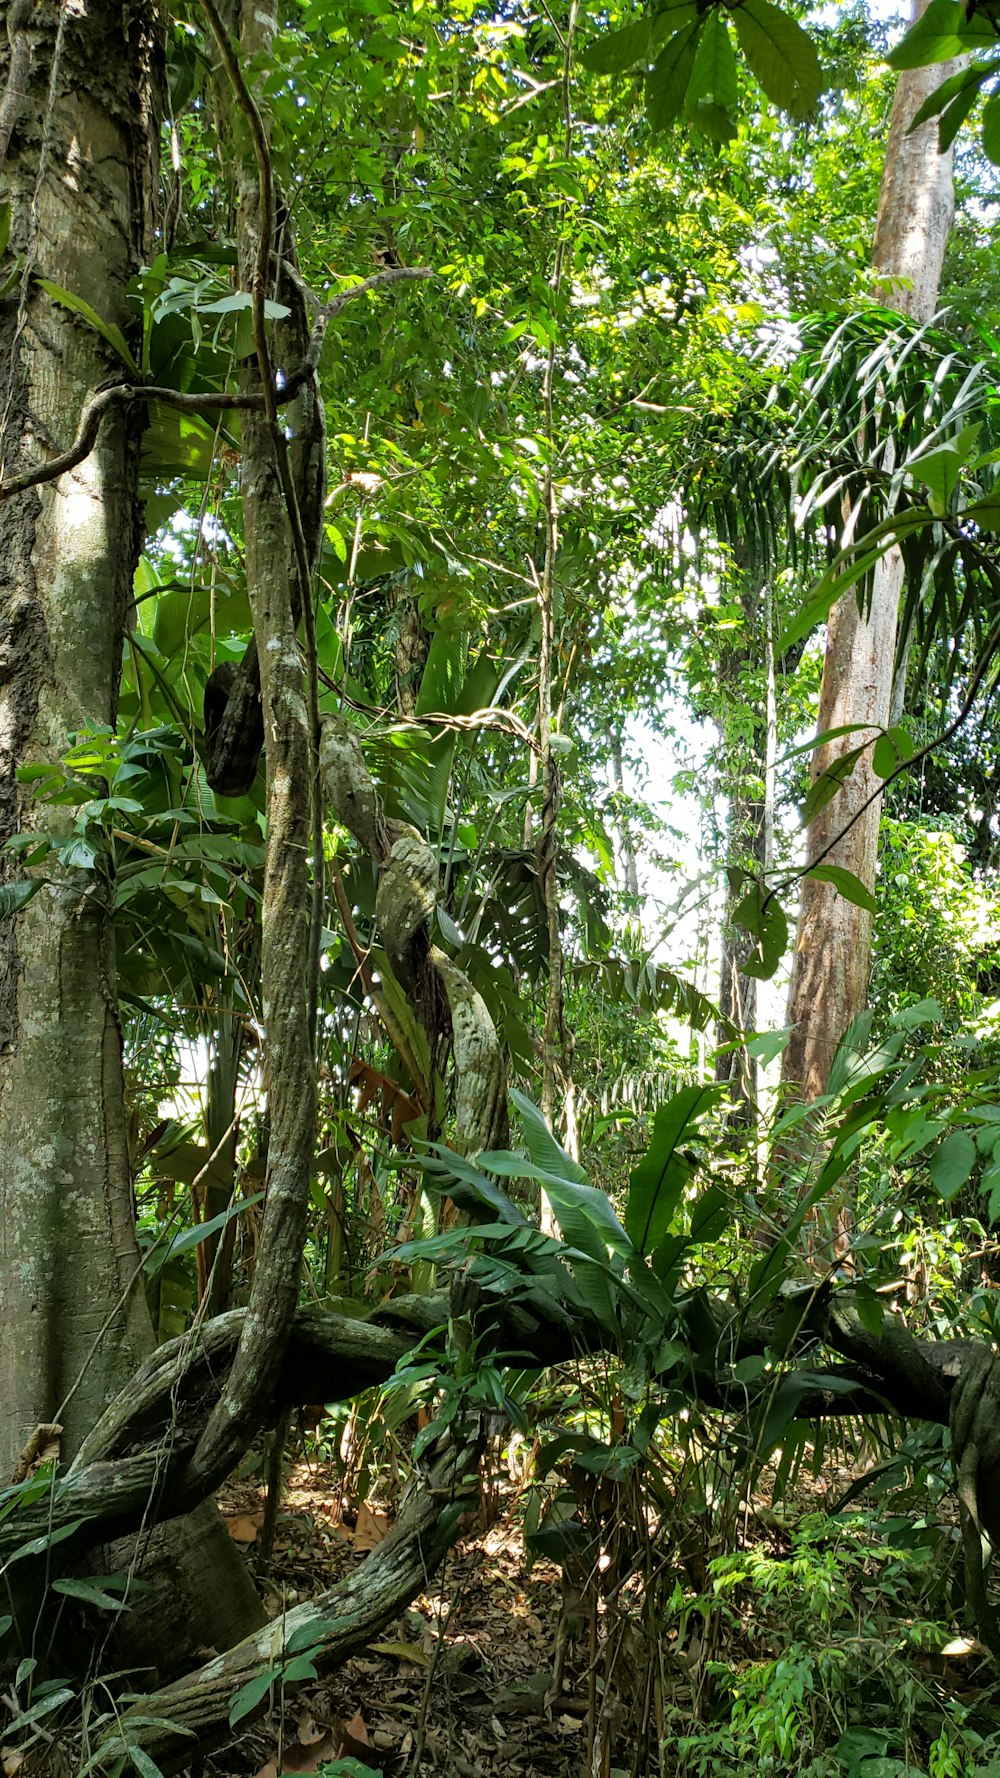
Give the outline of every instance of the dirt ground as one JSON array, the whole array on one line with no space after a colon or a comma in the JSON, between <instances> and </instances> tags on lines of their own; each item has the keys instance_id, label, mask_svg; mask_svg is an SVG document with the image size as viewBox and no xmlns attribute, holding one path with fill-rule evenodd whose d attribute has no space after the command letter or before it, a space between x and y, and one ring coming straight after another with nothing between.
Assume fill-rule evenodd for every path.
<instances>
[{"instance_id":1,"label":"dirt ground","mask_svg":"<svg viewBox=\"0 0 1000 1778\"><path fill-rule=\"evenodd\" d=\"M276 1708L205 1766L206 1778L275 1778L281 1773L318 1771L324 1762L347 1755L387 1778L418 1771L454 1774L456 1778L493 1778L500 1772L519 1778L577 1778L585 1752L586 1699L582 1682L583 1648L569 1650L562 1698L554 1708L546 1708L560 1608L559 1570L540 1558L526 1575L513 1489L494 1503L494 1521L459 1542L428 1588L379 1639L324 1683L298 1691L290 1708ZM292 1469L284 1494L267 1591L269 1609L276 1615L345 1577L387 1533L390 1519L377 1503L341 1513L339 1478L333 1466L301 1462ZM263 1518L263 1497L255 1488L229 1487L220 1501L232 1534L253 1566Z\"/></svg>"}]
</instances>

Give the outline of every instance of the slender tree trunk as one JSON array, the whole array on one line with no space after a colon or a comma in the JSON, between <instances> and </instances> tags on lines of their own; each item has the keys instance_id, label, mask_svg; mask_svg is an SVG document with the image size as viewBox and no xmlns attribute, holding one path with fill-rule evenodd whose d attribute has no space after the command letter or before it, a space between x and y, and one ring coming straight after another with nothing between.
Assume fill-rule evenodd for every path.
<instances>
[{"instance_id":1,"label":"slender tree trunk","mask_svg":"<svg viewBox=\"0 0 1000 1778\"><path fill-rule=\"evenodd\" d=\"M133 1222L108 870L65 867L49 855L43 888L0 932L0 1468L6 1478L38 1423L58 1422L63 1456L68 1458L153 1345ZM96 331L37 285L42 276L72 292L127 335L133 330L126 285L146 256L157 126L151 102L152 27L120 0L94 0L78 10L45 0L25 17L34 49L27 97L12 131L4 176L12 203L12 245L24 263L20 285L0 306L1 480L39 467L71 442L86 394L124 368ZM124 628L143 531L136 490L142 418L125 409L104 420L96 448L76 469L0 504L0 840L27 826L67 834L73 813L57 806L25 809L16 773L27 761L58 764L73 733L115 721ZM213 1508L156 1540L179 1614L172 1622L163 1607L149 1619L150 1643L136 1629L131 1656L140 1663L173 1641L172 1660L193 1644L239 1633L260 1617L242 1610L249 1585ZM196 1543L194 1584L186 1591L182 1568Z\"/></svg>"},{"instance_id":2,"label":"slender tree trunk","mask_svg":"<svg viewBox=\"0 0 1000 1778\"><path fill-rule=\"evenodd\" d=\"M631 824L626 804L622 741L621 731L610 727L608 733L613 786L617 799L615 828L625 893L638 903L639 885L636 853Z\"/></svg>"},{"instance_id":3,"label":"slender tree trunk","mask_svg":"<svg viewBox=\"0 0 1000 1778\"><path fill-rule=\"evenodd\" d=\"M893 105L872 256L886 302L919 320L928 320L934 311L953 210L952 156L939 154L936 119L911 133L912 120L927 96L960 65L955 62L901 73ZM789 996L787 1023L793 1027L782 1073L809 1102L824 1092L833 1055L846 1029L867 1003L873 922L870 913L844 900L830 884L804 881ZM879 729L890 724L898 610L904 570L901 554L893 549L875 568L869 609L862 613L854 588L848 591L830 613L818 716L819 733L858 723ZM878 784L867 752L836 795L816 817L808 833L806 857L846 866L870 889L874 886L881 803L861 807ZM828 743L814 754L813 776L821 774L860 738L854 733ZM926 0L915 0L914 18L924 11ZM832 840L846 827L848 832L830 850Z\"/></svg>"}]
</instances>

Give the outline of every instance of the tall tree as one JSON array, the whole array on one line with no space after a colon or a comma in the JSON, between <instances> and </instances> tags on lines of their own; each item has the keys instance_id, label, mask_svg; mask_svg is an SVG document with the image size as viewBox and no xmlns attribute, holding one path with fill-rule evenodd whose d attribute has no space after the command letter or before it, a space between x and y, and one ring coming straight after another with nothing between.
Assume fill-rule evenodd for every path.
<instances>
[{"instance_id":1,"label":"tall tree","mask_svg":"<svg viewBox=\"0 0 1000 1778\"><path fill-rule=\"evenodd\" d=\"M882 300L918 320L928 320L934 311L954 206L951 150L940 153L936 120L913 129L914 119L931 93L962 66L958 62L904 71L899 78L892 110L873 247L873 264ZM793 1029L782 1071L810 1102L825 1090L833 1055L847 1027L867 1003L873 920L869 910L845 899L830 883L804 879L789 993L787 1022ZM872 737L890 724L899 608L904 572L903 555L895 547L877 564L867 605L862 608L852 587L830 612L819 702L818 734L851 729L815 749L813 779L836 770L837 763L865 737L858 729L869 729ZM814 817L807 835L807 864L828 863L847 868L871 891L875 877L881 799L869 800L879 784L869 751L864 752L838 792ZM926 10L926 0L914 0L914 20Z\"/></svg>"},{"instance_id":2,"label":"tall tree","mask_svg":"<svg viewBox=\"0 0 1000 1778\"><path fill-rule=\"evenodd\" d=\"M120 377L132 326L126 291L149 246L157 141L154 93L160 49L152 29L119 0L94 0L78 10L47 3L12 17L8 74L28 72L24 101L13 118L5 168L11 243L20 271L0 309L1 464L0 469L0 840L31 826L18 775L24 766L57 765L74 733L114 725L124 633L143 530L138 491L140 407L121 402L105 417L94 449L53 478L50 461L69 447L90 394ZM0 1471L9 1476L45 1425L68 1459L153 1345L134 1228L110 903L111 871L73 848L73 808L47 808L46 827L71 843L47 857L43 874L6 888L0 944L0 1289ZM215 1512L206 1508L184 1529L157 1540L177 1616L161 1601L145 1619L154 1646L132 1643L141 1660L170 1645L178 1625L204 1643L232 1636L259 1619L256 1600ZM205 1568L215 1569L220 1585L204 1588ZM9 851L3 858L8 879L19 867Z\"/></svg>"}]
</instances>

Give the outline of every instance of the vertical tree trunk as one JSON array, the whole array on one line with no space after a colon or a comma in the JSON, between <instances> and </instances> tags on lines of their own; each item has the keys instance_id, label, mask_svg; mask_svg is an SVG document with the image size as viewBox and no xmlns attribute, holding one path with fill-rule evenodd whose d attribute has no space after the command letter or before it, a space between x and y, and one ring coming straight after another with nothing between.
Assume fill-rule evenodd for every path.
<instances>
[{"instance_id":1,"label":"vertical tree trunk","mask_svg":"<svg viewBox=\"0 0 1000 1778\"><path fill-rule=\"evenodd\" d=\"M960 65L955 63L902 72L896 89L881 186L873 254L884 301L919 320L929 319L934 310L953 211L952 156L939 153L936 119L911 133L912 120L928 95ZM784 1059L783 1074L809 1102L824 1092L833 1055L847 1027L867 1003L873 922L870 913L844 900L830 884L806 880L803 885L786 1021L794 1028ZM853 723L885 728L890 721L898 610L904 570L899 550L892 550L875 568L869 609L862 614L854 588L846 593L830 613L818 713L819 734ZM881 803L861 808L878 784L868 752L812 824L807 838L807 857L845 866L871 890L874 885ZM812 762L816 777L860 740L852 733L818 749ZM925 10L926 0L914 0L914 19ZM847 833L829 852L831 841L850 823Z\"/></svg>"},{"instance_id":2,"label":"vertical tree trunk","mask_svg":"<svg viewBox=\"0 0 1000 1778\"><path fill-rule=\"evenodd\" d=\"M39 1422L60 1421L67 1458L153 1345L133 1224L108 870L64 867L48 859L45 885L25 909L0 927L0 1469L8 1477L25 1440ZM0 307L1 480L39 467L70 443L87 392L125 369L96 331L34 282L44 276L87 302L105 322L133 331L126 287L146 254L157 126L151 100L152 26L121 0L93 0L83 9L43 1L26 19L34 47L30 87L12 133L4 176L12 203L12 247L24 259L21 282ZM124 626L143 532L136 488L142 419L134 407L105 417L95 450L75 469L0 504L0 841L28 824L65 834L73 813L57 806L25 811L16 772L26 761L58 763L73 732L115 721ZM180 1616L152 1615L152 1637L176 1659L190 1646L243 1632L256 1615L254 1595L217 1517L209 1507L191 1525L165 1533L171 1589ZM183 1589L184 1552L200 1539L191 1591ZM132 1659L151 1658L136 1631ZM218 1559L223 1586L204 1586Z\"/></svg>"}]
</instances>

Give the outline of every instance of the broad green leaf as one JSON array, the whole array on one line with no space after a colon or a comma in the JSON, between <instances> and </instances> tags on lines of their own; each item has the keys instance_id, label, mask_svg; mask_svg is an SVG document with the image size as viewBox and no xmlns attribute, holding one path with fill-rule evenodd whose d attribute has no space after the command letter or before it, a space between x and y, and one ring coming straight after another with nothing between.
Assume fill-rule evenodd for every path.
<instances>
[{"instance_id":1,"label":"broad green leaf","mask_svg":"<svg viewBox=\"0 0 1000 1778\"><path fill-rule=\"evenodd\" d=\"M962 1129L948 1136L928 1159L928 1171L932 1182L944 1201L949 1202L957 1193L968 1178L976 1159L976 1146L970 1134Z\"/></svg>"},{"instance_id":2,"label":"broad green leaf","mask_svg":"<svg viewBox=\"0 0 1000 1778\"><path fill-rule=\"evenodd\" d=\"M872 761L874 773L881 778L888 778L902 763L911 758L914 750L912 740L907 730L899 726L894 726L881 735L875 744Z\"/></svg>"},{"instance_id":3,"label":"broad green leaf","mask_svg":"<svg viewBox=\"0 0 1000 1778\"><path fill-rule=\"evenodd\" d=\"M84 1517L68 1523L51 1532L44 1533L19 1546L8 1558L8 1565L16 1561L39 1554L75 1535L87 1521Z\"/></svg>"},{"instance_id":4,"label":"broad green leaf","mask_svg":"<svg viewBox=\"0 0 1000 1778\"><path fill-rule=\"evenodd\" d=\"M117 324L105 322L93 307L85 300L48 279L39 277L36 282L59 305L78 315L109 344L128 369L135 375L139 375L139 368L121 331Z\"/></svg>"},{"instance_id":5,"label":"broad green leaf","mask_svg":"<svg viewBox=\"0 0 1000 1778\"><path fill-rule=\"evenodd\" d=\"M941 115L938 132L939 152L944 153L951 147L962 125L967 119L977 100L984 80L995 73L1000 65L992 62L986 70L977 65L975 72L977 77L968 79L965 85L951 101Z\"/></svg>"},{"instance_id":6,"label":"broad green leaf","mask_svg":"<svg viewBox=\"0 0 1000 1778\"><path fill-rule=\"evenodd\" d=\"M125 1601L112 1595L91 1581L68 1577L52 1580L51 1587L54 1592L81 1599L89 1603L114 1612L119 1612L125 1609Z\"/></svg>"},{"instance_id":7,"label":"broad green leaf","mask_svg":"<svg viewBox=\"0 0 1000 1778\"><path fill-rule=\"evenodd\" d=\"M9 241L12 207L9 200L0 201L0 255L5 255Z\"/></svg>"},{"instance_id":8,"label":"broad green leaf","mask_svg":"<svg viewBox=\"0 0 1000 1778\"><path fill-rule=\"evenodd\" d=\"M982 531L1000 531L1000 486L998 486L982 499L971 504L964 509L963 518L972 519Z\"/></svg>"},{"instance_id":9,"label":"broad green leaf","mask_svg":"<svg viewBox=\"0 0 1000 1778\"><path fill-rule=\"evenodd\" d=\"M256 1675L243 1686L235 1695L232 1701L229 1714L229 1723L232 1728L241 1720L255 1709L268 1694L273 1684L281 1678L281 1669L275 1668Z\"/></svg>"},{"instance_id":10,"label":"broad green leaf","mask_svg":"<svg viewBox=\"0 0 1000 1778\"><path fill-rule=\"evenodd\" d=\"M654 131L665 130L675 123L681 114L695 58L697 42L702 27L700 20L696 20L671 36L646 79L646 107L650 128Z\"/></svg>"},{"instance_id":11,"label":"broad green leaf","mask_svg":"<svg viewBox=\"0 0 1000 1778\"><path fill-rule=\"evenodd\" d=\"M0 919L10 918L22 909L44 885L44 879L33 878L20 880L0 887Z\"/></svg>"},{"instance_id":12,"label":"broad green leaf","mask_svg":"<svg viewBox=\"0 0 1000 1778\"><path fill-rule=\"evenodd\" d=\"M932 524L934 516L927 508L917 508L883 521L855 543L839 553L809 599L780 635L775 645L775 652L779 657L826 619L838 598L873 568L882 557L901 540Z\"/></svg>"},{"instance_id":13,"label":"broad green leaf","mask_svg":"<svg viewBox=\"0 0 1000 1778\"><path fill-rule=\"evenodd\" d=\"M777 969L788 943L788 924L786 915L777 899L758 882L733 910L732 921L756 939L756 951L749 956L744 966L745 972L759 979L770 979Z\"/></svg>"},{"instance_id":14,"label":"broad green leaf","mask_svg":"<svg viewBox=\"0 0 1000 1778\"><path fill-rule=\"evenodd\" d=\"M140 1774L140 1778L163 1778L162 1770L145 1750L136 1745L128 1745L128 1754L135 1771Z\"/></svg>"},{"instance_id":15,"label":"broad green leaf","mask_svg":"<svg viewBox=\"0 0 1000 1778\"><path fill-rule=\"evenodd\" d=\"M942 516L947 509L959 480L961 470L975 453L980 427L976 424L962 429L954 437L931 449L912 453L904 466L915 479L930 490L932 497L932 509Z\"/></svg>"},{"instance_id":16,"label":"broad green leaf","mask_svg":"<svg viewBox=\"0 0 1000 1778\"><path fill-rule=\"evenodd\" d=\"M978 64L971 69L965 68L941 83L928 97L920 107L910 127L910 134L924 123L944 112L958 96L971 87L973 99L978 91L983 75L983 68Z\"/></svg>"},{"instance_id":17,"label":"broad green leaf","mask_svg":"<svg viewBox=\"0 0 1000 1778\"><path fill-rule=\"evenodd\" d=\"M533 1162L547 1173L555 1178L583 1185L588 1185L587 1173L569 1155L552 1134L539 1109L519 1089L511 1088L510 1098L517 1111L526 1147Z\"/></svg>"},{"instance_id":18,"label":"broad green leaf","mask_svg":"<svg viewBox=\"0 0 1000 1778\"><path fill-rule=\"evenodd\" d=\"M807 878L830 883L846 901L874 913L878 907L874 896L854 873L844 867L834 865L824 864L812 868L805 873Z\"/></svg>"},{"instance_id":19,"label":"broad green leaf","mask_svg":"<svg viewBox=\"0 0 1000 1778\"><path fill-rule=\"evenodd\" d=\"M12 1734L22 1729L32 1723L61 1708L75 1696L71 1687L61 1686L45 1695L46 1696L5 1724L5 1729Z\"/></svg>"},{"instance_id":20,"label":"broad green leaf","mask_svg":"<svg viewBox=\"0 0 1000 1778\"><path fill-rule=\"evenodd\" d=\"M201 1244L252 1205L260 1201L264 1194L259 1192L250 1198L243 1198L207 1222L198 1223L174 1236L161 1253L157 1249L150 1253L144 1268L148 1276L154 1276L168 1261ZM231 1182L224 1169L216 1174L204 1164L197 1170L201 1180L228 1186ZM171 1176L169 1165L172 1156L167 1156L167 1177ZM212 1151L200 1149L207 1159Z\"/></svg>"},{"instance_id":21,"label":"broad green leaf","mask_svg":"<svg viewBox=\"0 0 1000 1778\"><path fill-rule=\"evenodd\" d=\"M237 291L212 303L199 306L199 314L222 314L252 312L254 303L253 295L249 292ZM265 298L264 307L265 319L270 320L286 319L291 312L286 305Z\"/></svg>"},{"instance_id":22,"label":"broad green leaf","mask_svg":"<svg viewBox=\"0 0 1000 1778\"><path fill-rule=\"evenodd\" d=\"M736 59L725 15L713 10L704 23L697 47L684 101L685 110L695 126L714 141L723 142L736 136L737 74Z\"/></svg>"},{"instance_id":23,"label":"broad green leaf","mask_svg":"<svg viewBox=\"0 0 1000 1778\"><path fill-rule=\"evenodd\" d=\"M818 733L808 740L795 746L782 755L777 764L781 765L792 759L817 750L831 741L855 733L863 733L870 736L877 725L860 722L846 724Z\"/></svg>"},{"instance_id":24,"label":"broad green leaf","mask_svg":"<svg viewBox=\"0 0 1000 1778\"><path fill-rule=\"evenodd\" d=\"M952 59L972 48L995 46L996 38L987 20L969 19L960 0L931 0L931 4L887 57L889 64L898 71L912 69Z\"/></svg>"},{"instance_id":25,"label":"broad green leaf","mask_svg":"<svg viewBox=\"0 0 1000 1778\"><path fill-rule=\"evenodd\" d=\"M846 752L823 768L810 785L803 807L802 820L804 826L808 827L816 816L830 801L853 771L867 750L863 745Z\"/></svg>"},{"instance_id":26,"label":"broad green leaf","mask_svg":"<svg viewBox=\"0 0 1000 1778\"><path fill-rule=\"evenodd\" d=\"M645 1256L658 1246L665 1235L694 1169L693 1161L678 1152L678 1145L687 1133L688 1140L694 1135L697 1121L718 1101L722 1088L693 1086L683 1089L656 1112L646 1153L631 1175L625 1218L625 1228L639 1252Z\"/></svg>"},{"instance_id":27,"label":"broad green leaf","mask_svg":"<svg viewBox=\"0 0 1000 1778\"><path fill-rule=\"evenodd\" d=\"M937 998L924 998L897 1011L894 1015L893 1023L908 1029L927 1023L937 1023L943 1019L943 1010Z\"/></svg>"},{"instance_id":28,"label":"broad green leaf","mask_svg":"<svg viewBox=\"0 0 1000 1778\"><path fill-rule=\"evenodd\" d=\"M1000 1221L1000 1164L994 1163L984 1171L979 1190L988 1199L986 1217L988 1224L992 1225Z\"/></svg>"},{"instance_id":29,"label":"broad green leaf","mask_svg":"<svg viewBox=\"0 0 1000 1778\"><path fill-rule=\"evenodd\" d=\"M1000 93L994 92L984 105L982 128L982 146L987 158L995 165L1000 165Z\"/></svg>"},{"instance_id":30,"label":"broad green leaf","mask_svg":"<svg viewBox=\"0 0 1000 1778\"><path fill-rule=\"evenodd\" d=\"M823 77L812 39L793 17L767 0L743 0L743 4L732 9L732 16L747 63L767 96L774 103L800 119L813 110L823 87Z\"/></svg>"},{"instance_id":31,"label":"broad green leaf","mask_svg":"<svg viewBox=\"0 0 1000 1778\"><path fill-rule=\"evenodd\" d=\"M628 70L644 59L649 48L652 22L647 16L636 22L603 34L587 47L581 58L582 65L593 73L606 74Z\"/></svg>"}]
</instances>

